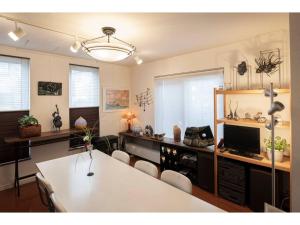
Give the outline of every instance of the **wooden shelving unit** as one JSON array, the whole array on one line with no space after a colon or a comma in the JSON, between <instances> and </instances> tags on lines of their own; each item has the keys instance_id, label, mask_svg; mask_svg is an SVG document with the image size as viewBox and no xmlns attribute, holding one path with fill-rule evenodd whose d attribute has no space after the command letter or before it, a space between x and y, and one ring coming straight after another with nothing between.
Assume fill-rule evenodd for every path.
<instances>
[{"instance_id":1,"label":"wooden shelving unit","mask_svg":"<svg viewBox=\"0 0 300 225\"><path fill-rule=\"evenodd\" d=\"M254 120L245 119L235 120L231 120L224 118L220 119L217 119L217 123L220 124L222 123L230 125L247 126L252 127L261 128L265 127L266 123L260 123ZM289 128L290 126L290 122L288 121L283 121L276 125L276 128Z\"/></svg>"},{"instance_id":2,"label":"wooden shelving unit","mask_svg":"<svg viewBox=\"0 0 300 225\"><path fill-rule=\"evenodd\" d=\"M238 94L238 95L243 94L264 94L264 90L263 89L259 89L243 90L229 90L217 89L216 92L216 94L223 94L227 95ZM290 93L290 89L275 89L274 91L278 93L278 94L289 93Z\"/></svg>"},{"instance_id":3,"label":"wooden shelving unit","mask_svg":"<svg viewBox=\"0 0 300 225\"><path fill-rule=\"evenodd\" d=\"M232 159L240 161L257 165L271 168L272 167L271 162L266 156L266 154L261 154L260 156L264 158L262 160L258 160L250 158L237 155L231 154L227 152L222 153L221 154L220 149L216 149L216 152L217 156L221 156L223 157ZM284 157L284 158L283 162L278 162L275 164L275 168L282 171L289 172L290 172L290 161L289 157Z\"/></svg>"},{"instance_id":4,"label":"wooden shelving unit","mask_svg":"<svg viewBox=\"0 0 300 225\"><path fill-rule=\"evenodd\" d=\"M226 107L226 95L240 95L251 94L264 95L264 89L242 90L232 90L214 89L214 132L215 140L214 147L215 145L214 158L214 165L215 191L215 195L218 195L218 156L220 156L248 163L271 168L271 161L266 158L265 154L260 154L263 158L262 160L258 160L250 158L232 154L228 152L221 153L217 147L218 143L217 144L218 138L218 124L224 124L235 125L252 127L261 128L265 128L265 123L258 123L257 121L246 119L235 120L231 120L224 118L218 118L217 105L218 95L224 95L223 103L224 101L223 107L224 115L227 116ZM281 170L286 172L290 172L291 163L289 158L285 157L283 162L280 163L276 163L276 169ZM277 125L276 128L289 129L290 127L290 121L283 121ZM276 89L275 91L279 94L290 94L290 89Z\"/></svg>"}]
</instances>

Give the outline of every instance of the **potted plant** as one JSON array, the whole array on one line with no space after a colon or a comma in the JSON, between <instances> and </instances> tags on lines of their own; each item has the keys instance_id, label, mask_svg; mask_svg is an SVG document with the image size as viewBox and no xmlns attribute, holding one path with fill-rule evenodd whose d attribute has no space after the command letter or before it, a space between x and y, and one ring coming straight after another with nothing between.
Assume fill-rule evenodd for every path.
<instances>
[{"instance_id":1,"label":"potted plant","mask_svg":"<svg viewBox=\"0 0 300 225\"><path fill-rule=\"evenodd\" d=\"M274 150L275 162L282 162L283 158L283 154L287 147L289 147L289 143L288 145L287 142L285 138L281 138L280 136L276 136L274 140ZM264 139L265 147L266 145L267 155L269 160L272 160L272 148L271 137L267 138L269 139Z\"/></svg>"},{"instance_id":2,"label":"potted plant","mask_svg":"<svg viewBox=\"0 0 300 225\"><path fill-rule=\"evenodd\" d=\"M40 136L41 134L41 126L38 121L34 116L30 115L25 115L18 119L19 127L19 133L21 138L27 138L31 137Z\"/></svg>"},{"instance_id":3,"label":"potted plant","mask_svg":"<svg viewBox=\"0 0 300 225\"><path fill-rule=\"evenodd\" d=\"M86 150L89 151L93 150L92 139L95 137L93 133L94 133L93 130L94 129L87 128L83 128L84 133L83 140L85 144Z\"/></svg>"}]
</instances>

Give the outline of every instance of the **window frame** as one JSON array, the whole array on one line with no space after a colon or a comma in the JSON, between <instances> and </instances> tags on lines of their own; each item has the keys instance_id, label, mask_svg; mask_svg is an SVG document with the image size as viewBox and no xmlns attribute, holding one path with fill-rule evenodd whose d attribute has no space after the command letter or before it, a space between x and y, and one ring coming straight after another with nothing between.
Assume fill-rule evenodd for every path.
<instances>
[{"instance_id":1,"label":"window frame","mask_svg":"<svg viewBox=\"0 0 300 225\"><path fill-rule=\"evenodd\" d=\"M100 68L95 66L89 66L85 65L75 64L70 63L69 66L69 78L68 76L69 82L69 109L84 108L91 108L98 107L100 110L100 108L101 102L100 104L101 98L101 88L100 81L101 83L100 72ZM73 66L80 67L90 68L93 69L97 69L98 71L98 104L97 106L71 106L71 75L72 71L71 67Z\"/></svg>"}]
</instances>

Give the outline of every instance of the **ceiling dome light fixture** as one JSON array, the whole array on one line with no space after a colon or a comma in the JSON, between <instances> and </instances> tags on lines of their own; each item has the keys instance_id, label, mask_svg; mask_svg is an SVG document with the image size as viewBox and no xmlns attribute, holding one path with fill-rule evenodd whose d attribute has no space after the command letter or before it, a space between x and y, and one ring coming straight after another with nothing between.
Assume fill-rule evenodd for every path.
<instances>
[{"instance_id":1,"label":"ceiling dome light fixture","mask_svg":"<svg viewBox=\"0 0 300 225\"><path fill-rule=\"evenodd\" d=\"M17 22L15 22L15 29L14 31L10 31L8 34L9 37L15 41L17 41L26 35L26 32L23 31L23 29L17 26Z\"/></svg>"},{"instance_id":2,"label":"ceiling dome light fixture","mask_svg":"<svg viewBox=\"0 0 300 225\"><path fill-rule=\"evenodd\" d=\"M134 53L136 49L135 46L132 45L113 36L112 35L116 32L115 28L111 27L104 27L103 26L102 31L105 35L103 36L84 41L81 44L83 51L92 57L101 61L111 62L120 61L126 58ZM106 39L107 37L107 41L104 42L100 40L102 39Z\"/></svg>"}]
</instances>

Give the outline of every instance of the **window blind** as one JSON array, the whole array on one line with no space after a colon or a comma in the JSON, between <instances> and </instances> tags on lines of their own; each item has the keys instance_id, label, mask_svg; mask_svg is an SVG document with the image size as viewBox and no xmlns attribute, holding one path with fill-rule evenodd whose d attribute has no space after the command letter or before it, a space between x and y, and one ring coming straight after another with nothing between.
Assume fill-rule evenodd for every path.
<instances>
[{"instance_id":1,"label":"window blind","mask_svg":"<svg viewBox=\"0 0 300 225\"><path fill-rule=\"evenodd\" d=\"M173 137L173 126L178 124L181 128L183 137L186 127L197 127L209 125L213 132L214 118L214 93L213 89L223 85L223 71L211 71L213 72L197 73L199 74L176 76L172 77L160 78L155 80L155 129L156 133L166 133L166 137ZM221 103L218 107L222 107L222 101L217 101Z\"/></svg>"},{"instance_id":2,"label":"window blind","mask_svg":"<svg viewBox=\"0 0 300 225\"><path fill-rule=\"evenodd\" d=\"M87 67L84 66L70 65L69 96L69 102L70 108L88 107L92 107L99 106L99 73L97 68Z\"/></svg>"},{"instance_id":3,"label":"window blind","mask_svg":"<svg viewBox=\"0 0 300 225\"><path fill-rule=\"evenodd\" d=\"M0 111L7 111L28 110L29 108L29 59L19 58L16 57L0 56Z\"/></svg>"}]
</instances>

